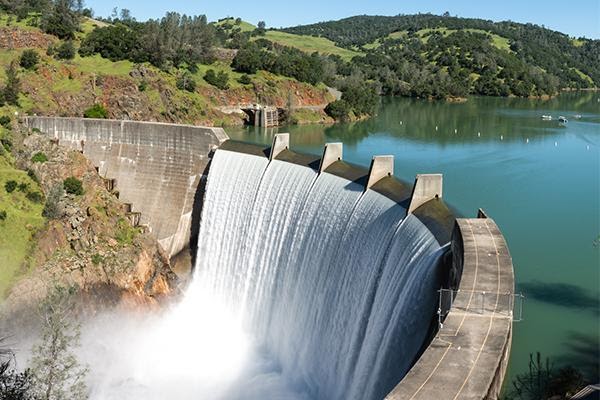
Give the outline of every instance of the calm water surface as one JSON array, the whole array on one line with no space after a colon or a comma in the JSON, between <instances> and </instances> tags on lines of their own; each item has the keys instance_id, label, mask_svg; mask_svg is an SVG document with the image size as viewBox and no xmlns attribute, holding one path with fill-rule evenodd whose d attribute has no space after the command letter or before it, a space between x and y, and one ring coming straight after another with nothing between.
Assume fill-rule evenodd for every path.
<instances>
[{"instance_id":1,"label":"calm water surface","mask_svg":"<svg viewBox=\"0 0 600 400\"><path fill-rule=\"evenodd\" d=\"M515 323L510 376L527 369L528 353L539 351L559 364L565 362L573 363L598 377L600 330L600 125L600 93L562 94L549 101L517 99L473 98L461 104L403 99L384 99L377 117L363 122L330 126L294 126L271 129L242 128L226 130L233 139L270 145L274 132L291 132L291 146L294 151L322 154L323 143L338 141L344 142L344 160L368 167L373 155L391 154L395 155L395 174L403 180L412 181L417 173L444 173L444 199L465 216L474 216L478 207L485 209L501 228L508 242L515 268L517 289L527 295L522 322ZM559 115L566 116L570 122L561 125L557 120ZM553 115L554 121L542 121L541 114Z\"/></svg>"}]
</instances>

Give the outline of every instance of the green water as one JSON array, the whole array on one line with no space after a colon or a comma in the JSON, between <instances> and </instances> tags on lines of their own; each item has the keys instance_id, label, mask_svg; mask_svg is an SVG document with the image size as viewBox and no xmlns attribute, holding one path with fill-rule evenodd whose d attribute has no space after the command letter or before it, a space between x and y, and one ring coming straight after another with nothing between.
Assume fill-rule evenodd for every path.
<instances>
[{"instance_id":1,"label":"green water","mask_svg":"<svg viewBox=\"0 0 600 400\"><path fill-rule=\"evenodd\" d=\"M526 369L530 352L538 351L558 363L568 362L588 371L598 366L600 331L600 243L600 211L600 93L565 94L548 101L519 99L473 98L461 104L403 99L384 99L377 117L359 123L330 126L293 126L276 129L227 129L233 139L269 144L275 132L290 132L291 148L296 151L321 154L324 142L344 142L344 159L368 167L372 155L394 154L395 158L395 175L411 183L417 173L444 173L444 199L465 216L474 216L479 207L484 208L503 230L513 257L518 290L526 295L522 322L515 323L509 376ZM542 114L567 117L570 121L564 125L556 121L542 121Z\"/></svg>"}]
</instances>

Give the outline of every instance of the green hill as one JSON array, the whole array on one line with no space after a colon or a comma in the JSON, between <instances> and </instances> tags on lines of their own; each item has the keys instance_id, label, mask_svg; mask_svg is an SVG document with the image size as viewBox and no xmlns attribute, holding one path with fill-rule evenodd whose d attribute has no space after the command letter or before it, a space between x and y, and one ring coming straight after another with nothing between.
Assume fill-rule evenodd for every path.
<instances>
[{"instance_id":1,"label":"green hill","mask_svg":"<svg viewBox=\"0 0 600 400\"><path fill-rule=\"evenodd\" d=\"M284 32L276 30L268 30L262 35L251 36L250 40L255 40L262 38L281 45L295 48L307 53L317 52L324 55L335 55L339 56L343 59L348 61L353 57L364 53L340 47L330 40L325 38L306 35L301 35ZM256 26L240 19L226 18L213 23L215 27L220 28L227 32L230 36L237 31L241 33L251 33L256 30ZM231 45L231 38L229 42Z\"/></svg>"},{"instance_id":2,"label":"green hill","mask_svg":"<svg viewBox=\"0 0 600 400\"><path fill-rule=\"evenodd\" d=\"M503 22L427 14L413 15L385 16L357 16L335 21L331 21L282 29L286 33L327 38L339 46L350 49L362 49L376 58L382 54L392 58L399 54L397 47L414 49L402 55L411 57L416 53L416 63L423 65L430 64L446 70L455 63L469 74L481 75L481 71L468 63L475 58L487 58L482 65L490 68L493 78L503 81L512 79L522 82L534 82L531 76L540 75L550 80L557 79L556 88L584 88L600 86L600 64L598 60L600 52L600 41L581 38L576 38L532 24L524 24L508 21ZM525 95L526 89L520 92L509 89L510 94ZM507 68L506 78L498 73Z\"/></svg>"}]
</instances>

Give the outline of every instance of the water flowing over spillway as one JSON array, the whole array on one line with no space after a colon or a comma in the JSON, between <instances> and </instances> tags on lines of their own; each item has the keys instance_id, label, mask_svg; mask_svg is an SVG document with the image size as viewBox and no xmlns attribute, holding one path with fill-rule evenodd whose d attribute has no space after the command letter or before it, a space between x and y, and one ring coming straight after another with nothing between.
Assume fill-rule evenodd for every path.
<instances>
[{"instance_id":1,"label":"water flowing over spillway","mask_svg":"<svg viewBox=\"0 0 600 400\"><path fill-rule=\"evenodd\" d=\"M319 174L310 168L281 161L218 149L212 160L203 204L194 279L189 289L188 296L196 292L210 293L234 315L240 316L242 325L276 362L281 373L290 386L314 399L381 399L407 372L426 339L435 310L440 279L437 265L443 250L428 229L414 216L405 217L406 210L394 201L357 183L326 173Z\"/></svg>"}]
</instances>

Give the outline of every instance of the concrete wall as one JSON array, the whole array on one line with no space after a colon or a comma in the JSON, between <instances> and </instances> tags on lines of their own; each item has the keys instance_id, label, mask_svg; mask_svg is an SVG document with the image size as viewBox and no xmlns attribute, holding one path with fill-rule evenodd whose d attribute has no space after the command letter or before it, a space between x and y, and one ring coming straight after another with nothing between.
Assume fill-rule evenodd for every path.
<instances>
[{"instance_id":1,"label":"concrete wall","mask_svg":"<svg viewBox=\"0 0 600 400\"><path fill-rule=\"evenodd\" d=\"M47 117L26 117L26 124L30 129L36 128L50 137L58 139L60 144L83 151L98 169L101 176L116 180L116 187L123 202L132 204L133 211L141 213L141 224L147 225L163 247L172 257L188 245L190 236L194 198L201 178L207 166L209 152L229 138L223 129L170 124L126 121Z\"/></svg>"},{"instance_id":2,"label":"concrete wall","mask_svg":"<svg viewBox=\"0 0 600 400\"><path fill-rule=\"evenodd\" d=\"M463 263L452 266L453 275L460 274L458 290L441 303L441 311L445 318L436 336L406 376L386 398L386 400L420 400L441 399L468 400L497 399L503 382L510 351L514 300L514 280L512 260L505 240L494 221L488 218L457 219L452 241L453 263ZM449 311L443 306L451 303ZM454 275L451 280L458 281Z\"/></svg>"}]
</instances>

